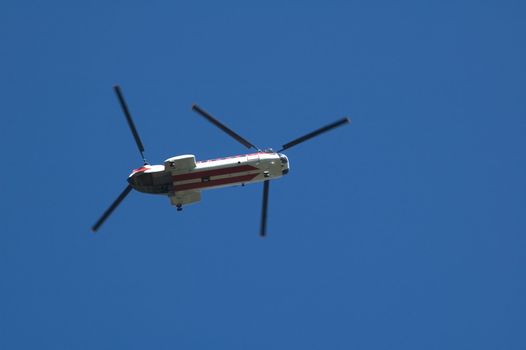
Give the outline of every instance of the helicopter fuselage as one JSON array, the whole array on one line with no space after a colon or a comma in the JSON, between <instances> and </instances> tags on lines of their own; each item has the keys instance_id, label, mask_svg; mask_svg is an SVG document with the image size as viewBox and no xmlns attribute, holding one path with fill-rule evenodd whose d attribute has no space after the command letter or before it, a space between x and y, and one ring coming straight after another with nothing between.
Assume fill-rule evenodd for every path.
<instances>
[{"instance_id":1,"label":"helicopter fuselage","mask_svg":"<svg viewBox=\"0 0 526 350\"><path fill-rule=\"evenodd\" d=\"M133 188L140 192L152 194L160 194L172 196L179 192L190 191L197 191L256 183L278 178L288 173L289 169L288 157L283 154L272 152L258 152L249 154L239 155L224 158L196 161L194 155L183 155L170 158L160 165L146 165L133 171L128 177L128 181Z\"/></svg>"}]
</instances>

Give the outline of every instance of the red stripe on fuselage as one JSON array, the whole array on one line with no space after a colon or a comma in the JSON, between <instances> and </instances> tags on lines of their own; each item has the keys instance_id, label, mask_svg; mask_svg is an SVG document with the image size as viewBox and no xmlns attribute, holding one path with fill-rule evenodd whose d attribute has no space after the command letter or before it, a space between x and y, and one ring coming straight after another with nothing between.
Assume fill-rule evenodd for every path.
<instances>
[{"instance_id":1,"label":"red stripe on fuselage","mask_svg":"<svg viewBox=\"0 0 526 350\"><path fill-rule=\"evenodd\" d=\"M179 191L199 189L208 187L212 187L222 185L247 182L255 178L258 174L251 174L239 176L220 179L203 182L192 183L180 185L175 185L174 190L175 192Z\"/></svg>"},{"instance_id":2,"label":"red stripe on fuselage","mask_svg":"<svg viewBox=\"0 0 526 350\"><path fill-rule=\"evenodd\" d=\"M248 165L243 165L241 166L229 167L217 169L192 172L184 174L179 175L175 175L172 177L174 181L181 181L201 178L204 177L218 176L223 175L232 174L240 172L258 170L256 167Z\"/></svg>"},{"instance_id":3,"label":"red stripe on fuselage","mask_svg":"<svg viewBox=\"0 0 526 350\"><path fill-rule=\"evenodd\" d=\"M145 171L149 169L149 168L144 166L133 170L133 174L134 173Z\"/></svg>"}]
</instances>

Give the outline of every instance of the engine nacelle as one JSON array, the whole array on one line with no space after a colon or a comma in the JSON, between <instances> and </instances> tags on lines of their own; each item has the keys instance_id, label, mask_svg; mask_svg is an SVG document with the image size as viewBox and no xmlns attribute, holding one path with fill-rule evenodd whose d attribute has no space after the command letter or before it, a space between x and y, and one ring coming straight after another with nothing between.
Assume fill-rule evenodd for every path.
<instances>
[{"instance_id":1,"label":"engine nacelle","mask_svg":"<svg viewBox=\"0 0 526 350\"><path fill-rule=\"evenodd\" d=\"M190 154L186 155L182 155L170 158L165 160L164 164L166 170L175 173L183 172L191 170L196 167L196 163L195 156Z\"/></svg>"},{"instance_id":2,"label":"engine nacelle","mask_svg":"<svg viewBox=\"0 0 526 350\"><path fill-rule=\"evenodd\" d=\"M200 201L201 197L201 192L199 191L179 191L170 196L170 200L172 205L180 207L180 206L189 204L194 203Z\"/></svg>"}]
</instances>

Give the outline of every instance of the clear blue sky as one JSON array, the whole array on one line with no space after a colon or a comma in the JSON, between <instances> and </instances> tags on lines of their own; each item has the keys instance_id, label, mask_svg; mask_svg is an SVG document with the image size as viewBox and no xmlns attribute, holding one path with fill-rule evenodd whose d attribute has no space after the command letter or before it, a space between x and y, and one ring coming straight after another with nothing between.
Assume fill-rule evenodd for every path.
<instances>
[{"instance_id":1,"label":"clear blue sky","mask_svg":"<svg viewBox=\"0 0 526 350\"><path fill-rule=\"evenodd\" d=\"M236 1L103 1L91 2L7 0L0 4L0 144L2 152L0 262L0 349L526 349L526 136L526 4L521 1ZM289 151L291 173L271 185L268 239L258 238L261 185L204 192L202 202L177 213L166 198L132 193L96 236L88 229L123 188L129 171L142 163L111 87L121 84L152 164L178 154L193 153L200 159L243 153L243 147L190 111L191 103L198 103L259 147L274 147L345 115L354 123Z\"/></svg>"}]
</instances>

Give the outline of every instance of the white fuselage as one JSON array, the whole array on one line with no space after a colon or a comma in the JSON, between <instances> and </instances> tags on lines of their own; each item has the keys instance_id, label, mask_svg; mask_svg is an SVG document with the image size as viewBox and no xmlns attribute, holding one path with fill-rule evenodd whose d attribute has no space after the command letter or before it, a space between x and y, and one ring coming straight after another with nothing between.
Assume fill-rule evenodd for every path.
<instances>
[{"instance_id":1,"label":"white fuselage","mask_svg":"<svg viewBox=\"0 0 526 350\"><path fill-rule=\"evenodd\" d=\"M202 161L195 161L194 155L187 155L170 158L165 161L164 165L146 165L133 171L130 175L128 181L137 191L156 194L163 194L171 196L181 192L190 191L198 191L223 187L243 185L278 178L288 173L289 169L288 158L282 154L271 152L258 152L255 153Z\"/></svg>"}]
</instances>

